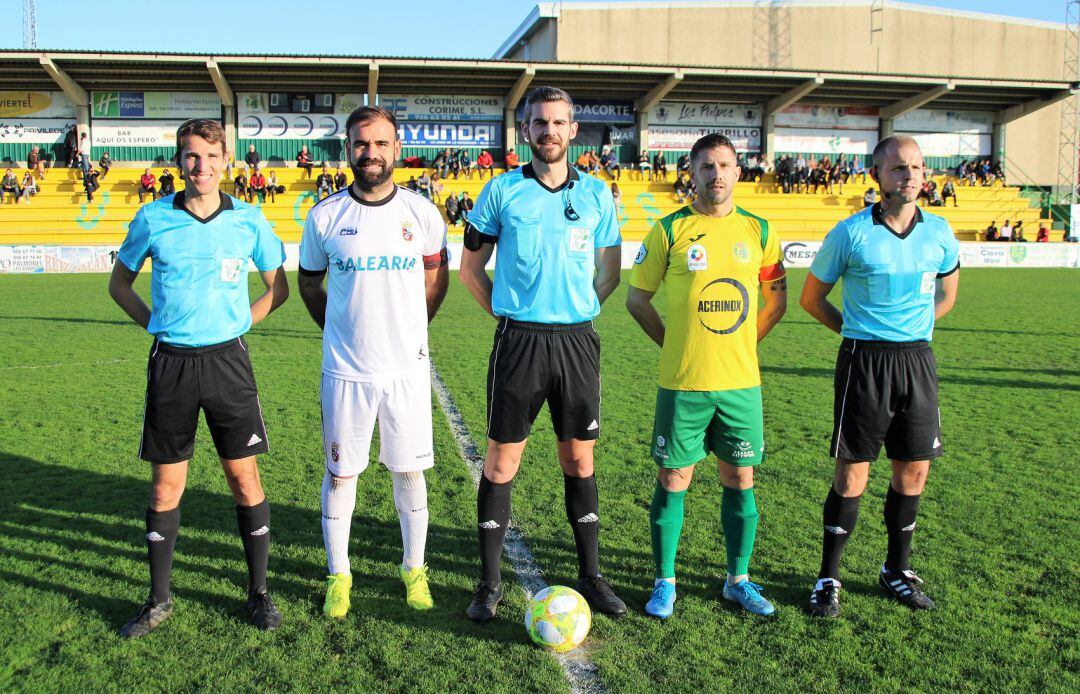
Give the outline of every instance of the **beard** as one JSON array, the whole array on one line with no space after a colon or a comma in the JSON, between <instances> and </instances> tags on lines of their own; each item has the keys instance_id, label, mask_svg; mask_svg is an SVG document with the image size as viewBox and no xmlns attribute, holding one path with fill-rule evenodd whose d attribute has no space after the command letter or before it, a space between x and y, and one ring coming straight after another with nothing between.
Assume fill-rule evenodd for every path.
<instances>
[{"instance_id":1,"label":"beard","mask_svg":"<svg viewBox=\"0 0 1080 694\"><path fill-rule=\"evenodd\" d=\"M354 179L358 187L365 192L369 192L385 183L392 177L394 166L392 162L388 164L380 159L363 159L355 164L349 164L354 175ZM378 164L380 168L377 172L365 171L363 167L369 164Z\"/></svg>"},{"instance_id":2,"label":"beard","mask_svg":"<svg viewBox=\"0 0 1080 694\"><path fill-rule=\"evenodd\" d=\"M565 157L568 145L549 140L539 143L529 142L530 148L534 157L547 164L552 164L560 161ZM549 155L545 155L540 147L543 144L555 144L559 147L554 154Z\"/></svg>"}]
</instances>

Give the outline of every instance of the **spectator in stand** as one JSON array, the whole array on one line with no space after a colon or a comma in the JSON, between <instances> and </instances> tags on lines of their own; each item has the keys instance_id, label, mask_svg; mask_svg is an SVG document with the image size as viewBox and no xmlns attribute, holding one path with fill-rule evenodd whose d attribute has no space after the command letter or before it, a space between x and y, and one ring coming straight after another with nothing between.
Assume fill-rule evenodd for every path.
<instances>
[{"instance_id":1,"label":"spectator in stand","mask_svg":"<svg viewBox=\"0 0 1080 694\"><path fill-rule=\"evenodd\" d=\"M931 181L929 188L929 206L940 207L944 206L944 202L937 185L935 181Z\"/></svg>"},{"instance_id":2,"label":"spectator in stand","mask_svg":"<svg viewBox=\"0 0 1080 694\"><path fill-rule=\"evenodd\" d=\"M409 180L406 182L405 187L409 190L413 192L418 192L418 185L415 176L410 176Z\"/></svg>"},{"instance_id":3,"label":"spectator in stand","mask_svg":"<svg viewBox=\"0 0 1080 694\"><path fill-rule=\"evenodd\" d=\"M958 207L958 203L956 194L955 185L952 179L946 179L946 180L942 187L941 191L942 207L947 203L948 198L952 198L954 202L954 207Z\"/></svg>"},{"instance_id":4,"label":"spectator in stand","mask_svg":"<svg viewBox=\"0 0 1080 694\"><path fill-rule=\"evenodd\" d=\"M84 175L84 187L87 197L87 202L93 202L93 195L100 187L99 180L99 173L90 165ZM151 195L151 199L153 200L154 195Z\"/></svg>"},{"instance_id":5,"label":"spectator in stand","mask_svg":"<svg viewBox=\"0 0 1080 694\"><path fill-rule=\"evenodd\" d=\"M998 228L993 220L990 225L986 228L985 233L984 240L990 242L997 241L999 232Z\"/></svg>"},{"instance_id":6,"label":"spectator in stand","mask_svg":"<svg viewBox=\"0 0 1080 694\"><path fill-rule=\"evenodd\" d=\"M855 176L861 176L861 183L865 185L867 173L861 155L856 155L853 157L852 168L852 179L853 181Z\"/></svg>"},{"instance_id":7,"label":"spectator in stand","mask_svg":"<svg viewBox=\"0 0 1080 694\"><path fill-rule=\"evenodd\" d=\"M747 180L751 182L756 182L762 180L765 173L764 164L764 158L756 154L752 154L747 159L747 164L748 168L746 172Z\"/></svg>"},{"instance_id":8,"label":"spectator in stand","mask_svg":"<svg viewBox=\"0 0 1080 694\"><path fill-rule=\"evenodd\" d=\"M253 173L250 178L249 183L249 197L257 198L260 203L264 203L266 199L267 189L268 182L265 175L262 173L261 168L255 168Z\"/></svg>"},{"instance_id":9,"label":"spectator in stand","mask_svg":"<svg viewBox=\"0 0 1080 694\"><path fill-rule=\"evenodd\" d=\"M238 170L237 176L233 179L234 185L234 191L233 196L239 199L248 200L249 191L248 188L248 183L249 183L246 169Z\"/></svg>"},{"instance_id":10,"label":"spectator in stand","mask_svg":"<svg viewBox=\"0 0 1080 694\"><path fill-rule=\"evenodd\" d=\"M649 180L652 181L652 166L650 162L650 158L647 151L642 151L639 157L638 162L639 180L644 180L646 172L649 172Z\"/></svg>"},{"instance_id":11,"label":"spectator in stand","mask_svg":"<svg viewBox=\"0 0 1080 694\"><path fill-rule=\"evenodd\" d=\"M33 175L32 171L29 170L24 173L21 190L18 195L18 200L25 200L26 204L29 205L33 196L37 194L38 190L37 183Z\"/></svg>"},{"instance_id":12,"label":"spectator in stand","mask_svg":"<svg viewBox=\"0 0 1080 694\"><path fill-rule=\"evenodd\" d=\"M684 153L678 158L676 166L677 172L683 172L690 173L690 157L688 153Z\"/></svg>"},{"instance_id":13,"label":"spectator in stand","mask_svg":"<svg viewBox=\"0 0 1080 694\"><path fill-rule=\"evenodd\" d=\"M315 179L316 198L316 202L333 194L335 190L334 185L334 177L329 172L328 166L324 164L319 175Z\"/></svg>"},{"instance_id":14,"label":"spectator in stand","mask_svg":"<svg viewBox=\"0 0 1080 694\"><path fill-rule=\"evenodd\" d=\"M794 169L794 180L796 193L803 193L803 186L807 185L807 191L809 191L808 178L809 180L809 172L807 166L807 162L803 155L800 154L795 160Z\"/></svg>"},{"instance_id":15,"label":"spectator in stand","mask_svg":"<svg viewBox=\"0 0 1080 694\"><path fill-rule=\"evenodd\" d=\"M73 168L77 158L78 151L76 125L70 125L65 135L64 142L64 147L66 159L66 168Z\"/></svg>"},{"instance_id":16,"label":"spectator in stand","mask_svg":"<svg viewBox=\"0 0 1080 694\"><path fill-rule=\"evenodd\" d=\"M159 177L158 180L160 190L159 191L158 197L164 198L164 197L175 194L175 178L169 171L169 169L165 168Z\"/></svg>"},{"instance_id":17,"label":"spectator in stand","mask_svg":"<svg viewBox=\"0 0 1080 694\"><path fill-rule=\"evenodd\" d=\"M843 195L844 176L841 162L835 162L832 166L829 172L829 183L827 190L831 195L833 192L833 186L837 185L837 195Z\"/></svg>"},{"instance_id":18,"label":"spectator in stand","mask_svg":"<svg viewBox=\"0 0 1080 694\"><path fill-rule=\"evenodd\" d=\"M588 151L583 150L575 160L575 165L578 170L584 172L588 172L589 160Z\"/></svg>"},{"instance_id":19,"label":"spectator in stand","mask_svg":"<svg viewBox=\"0 0 1080 694\"><path fill-rule=\"evenodd\" d=\"M821 165L817 164L809 171L807 179L807 185L806 192L810 194L812 186L813 194L817 194L819 187L827 186L827 174Z\"/></svg>"},{"instance_id":20,"label":"spectator in stand","mask_svg":"<svg viewBox=\"0 0 1080 694\"><path fill-rule=\"evenodd\" d=\"M916 203L919 205L925 206L930 197L931 181L927 180L924 180L918 193Z\"/></svg>"},{"instance_id":21,"label":"spectator in stand","mask_svg":"<svg viewBox=\"0 0 1080 694\"><path fill-rule=\"evenodd\" d=\"M621 191L616 181L612 181L610 189L613 197L613 202L617 213L619 211L619 207L621 203Z\"/></svg>"},{"instance_id":22,"label":"spectator in stand","mask_svg":"<svg viewBox=\"0 0 1080 694\"><path fill-rule=\"evenodd\" d=\"M449 166L449 149L437 153L432 163L433 168L440 178L445 178L448 172Z\"/></svg>"},{"instance_id":23,"label":"spectator in stand","mask_svg":"<svg viewBox=\"0 0 1080 694\"><path fill-rule=\"evenodd\" d=\"M485 149L477 156L476 165L479 172L479 178L482 180L486 171L490 180L493 176L493 164L494 166L493 156Z\"/></svg>"},{"instance_id":24,"label":"spectator in stand","mask_svg":"<svg viewBox=\"0 0 1080 694\"><path fill-rule=\"evenodd\" d=\"M677 177L673 184L673 190L678 204L683 204L687 198L688 192L688 187L686 182L684 179L683 174L677 172Z\"/></svg>"},{"instance_id":25,"label":"spectator in stand","mask_svg":"<svg viewBox=\"0 0 1080 694\"><path fill-rule=\"evenodd\" d=\"M8 168L0 182L0 202L2 202L5 194L11 194L11 200L13 205L17 203L21 192L18 180L12 169Z\"/></svg>"},{"instance_id":26,"label":"spectator in stand","mask_svg":"<svg viewBox=\"0 0 1080 694\"><path fill-rule=\"evenodd\" d=\"M91 167L91 162L90 158L91 152L91 145L87 134L83 133L79 141L79 164L84 176Z\"/></svg>"},{"instance_id":27,"label":"spectator in stand","mask_svg":"<svg viewBox=\"0 0 1080 694\"><path fill-rule=\"evenodd\" d=\"M341 166L339 165L334 176L334 184L335 192L342 190L348 186L348 179Z\"/></svg>"},{"instance_id":28,"label":"spectator in stand","mask_svg":"<svg viewBox=\"0 0 1080 694\"><path fill-rule=\"evenodd\" d=\"M451 192L446 195L445 208L449 225L456 226L460 218L459 215L459 206L457 197Z\"/></svg>"},{"instance_id":29,"label":"spectator in stand","mask_svg":"<svg viewBox=\"0 0 1080 694\"><path fill-rule=\"evenodd\" d=\"M422 196L431 201L431 178L426 170L426 168L417 180L417 192Z\"/></svg>"},{"instance_id":30,"label":"spectator in stand","mask_svg":"<svg viewBox=\"0 0 1080 694\"><path fill-rule=\"evenodd\" d=\"M109 151L104 151L98 163L100 171L100 179L103 180L107 177L109 171L112 167L113 163Z\"/></svg>"},{"instance_id":31,"label":"spectator in stand","mask_svg":"<svg viewBox=\"0 0 1080 694\"><path fill-rule=\"evenodd\" d=\"M993 181L999 181L1003 187L1006 185L1006 179L1002 164L999 160L993 163L991 170L991 174L993 178Z\"/></svg>"},{"instance_id":32,"label":"spectator in stand","mask_svg":"<svg viewBox=\"0 0 1080 694\"><path fill-rule=\"evenodd\" d=\"M140 205L142 204L145 195L149 194L151 201L156 200L157 188L157 180L149 168L146 168L139 180L139 185L138 192Z\"/></svg>"},{"instance_id":33,"label":"spectator in stand","mask_svg":"<svg viewBox=\"0 0 1080 694\"><path fill-rule=\"evenodd\" d=\"M592 175L597 175L600 169L600 159L595 150L590 150L588 153L589 160L588 173Z\"/></svg>"},{"instance_id":34,"label":"spectator in stand","mask_svg":"<svg viewBox=\"0 0 1080 694\"><path fill-rule=\"evenodd\" d=\"M991 171L991 167L989 159L982 161L979 167L979 179L982 186L986 187L992 185Z\"/></svg>"},{"instance_id":35,"label":"spectator in stand","mask_svg":"<svg viewBox=\"0 0 1080 694\"><path fill-rule=\"evenodd\" d=\"M513 170L520 167L520 160L516 152L510 149L505 156L505 165L507 171Z\"/></svg>"},{"instance_id":36,"label":"spectator in stand","mask_svg":"<svg viewBox=\"0 0 1080 694\"><path fill-rule=\"evenodd\" d=\"M471 180L474 170L473 162L469 153L465 148L458 151L460 155L459 159L461 171L465 174L467 178Z\"/></svg>"},{"instance_id":37,"label":"spectator in stand","mask_svg":"<svg viewBox=\"0 0 1080 694\"><path fill-rule=\"evenodd\" d=\"M461 197L459 200L459 213L462 220L467 222L470 214L474 207L474 202L470 197L467 191L461 193Z\"/></svg>"},{"instance_id":38,"label":"spectator in stand","mask_svg":"<svg viewBox=\"0 0 1080 694\"><path fill-rule=\"evenodd\" d=\"M1007 219L1001 227L998 236L998 240L1004 242L1012 242L1012 227L1010 224L1010 220Z\"/></svg>"},{"instance_id":39,"label":"spectator in stand","mask_svg":"<svg viewBox=\"0 0 1080 694\"><path fill-rule=\"evenodd\" d=\"M457 180L461 172L460 152L457 149L448 155L448 168L449 174L452 174L455 180Z\"/></svg>"},{"instance_id":40,"label":"spectator in stand","mask_svg":"<svg viewBox=\"0 0 1080 694\"><path fill-rule=\"evenodd\" d=\"M45 162L38 146L33 146L27 157L27 161L28 169L37 174L40 180L45 181Z\"/></svg>"},{"instance_id":41,"label":"spectator in stand","mask_svg":"<svg viewBox=\"0 0 1080 694\"><path fill-rule=\"evenodd\" d=\"M307 178L310 178L312 174L313 164L312 158L308 150L308 145L302 145L302 148L296 157L297 167L303 169Z\"/></svg>"},{"instance_id":42,"label":"spectator in stand","mask_svg":"<svg viewBox=\"0 0 1080 694\"><path fill-rule=\"evenodd\" d=\"M1012 227L1012 238L1013 242L1027 242L1027 240L1024 236L1023 224L1022 220L1017 220L1016 224Z\"/></svg>"},{"instance_id":43,"label":"spectator in stand","mask_svg":"<svg viewBox=\"0 0 1080 694\"><path fill-rule=\"evenodd\" d=\"M689 175L687 177L687 188L688 194L687 198L688 202L692 202L696 201L698 194L697 184L693 176Z\"/></svg>"},{"instance_id":44,"label":"spectator in stand","mask_svg":"<svg viewBox=\"0 0 1080 694\"><path fill-rule=\"evenodd\" d=\"M1049 232L1048 228L1044 226L1040 226L1037 235L1036 242L1049 242Z\"/></svg>"},{"instance_id":45,"label":"spectator in stand","mask_svg":"<svg viewBox=\"0 0 1080 694\"><path fill-rule=\"evenodd\" d=\"M966 179L967 185L972 187L976 185L977 179L977 164L974 160L965 164L966 174Z\"/></svg>"},{"instance_id":46,"label":"spectator in stand","mask_svg":"<svg viewBox=\"0 0 1080 694\"><path fill-rule=\"evenodd\" d=\"M776 165L777 178L781 188L781 192L789 195L792 191L793 180L794 174L793 161L788 155L783 154Z\"/></svg>"},{"instance_id":47,"label":"spectator in stand","mask_svg":"<svg viewBox=\"0 0 1080 694\"><path fill-rule=\"evenodd\" d=\"M864 207L869 207L875 204L877 195L875 188L868 188L864 194L863 199Z\"/></svg>"},{"instance_id":48,"label":"spectator in stand","mask_svg":"<svg viewBox=\"0 0 1080 694\"><path fill-rule=\"evenodd\" d=\"M601 164L603 168L613 180L619 180L621 176L621 168L616 153L611 149L609 149L601 155Z\"/></svg>"},{"instance_id":49,"label":"spectator in stand","mask_svg":"<svg viewBox=\"0 0 1080 694\"><path fill-rule=\"evenodd\" d=\"M662 180L666 180L667 168L666 158L663 151L659 151L653 158L653 177Z\"/></svg>"},{"instance_id":50,"label":"spectator in stand","mask_svg":"<svg viewBox=\"0 0 1080 694\"><path fill-rule=\"evenodd\" d=\"M431 198L434 204L439 204L442 202L442 195L444 188L444 184L437 170L432 172L431 179Z\"/></svg>"},{"instance_id":51,"label":"spectator in stand","mask_svg":"<svg viewBox=\"0 0 1080 694\"><path fill-rule=\"evenodd\" d=\"M261 163L261 155L258 153L254 144L250 144L244 160L247 165L251 170L255 170L259 168Z\"/></svg>"},{"instance_id":52,"label":"spectator in stand","mask_svg":"<svg viewBox=\"0 0 1080 694\"><path fill-rule=\"evenodd\" d=\"M266 190L271 202L276 202L276 195L284 192L284 187L279 185L275 170L270 170L267 179Z\"/></svg>"}]
</instances>

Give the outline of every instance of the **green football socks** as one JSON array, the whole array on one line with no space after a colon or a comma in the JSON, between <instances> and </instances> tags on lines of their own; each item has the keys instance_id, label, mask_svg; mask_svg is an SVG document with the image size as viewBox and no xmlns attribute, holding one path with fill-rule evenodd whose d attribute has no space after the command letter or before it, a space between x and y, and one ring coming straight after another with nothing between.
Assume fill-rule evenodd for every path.
<instances>
[{"instance_id":1,"label":"green football socks","mask_svg":"<svg viewBox=\"0 0 1080 694\"><path fill-rule=\"evenodd\" d=\"M675 558L684 520L684 502L687 491L673 492L665 490L657 480L650 510L650 521L653 553L657 579L675 578Z\"/></svg>"},{"instance_id":2,"label":"green football socks","mask_svg":"<svg viewBox=\"0 0 1080 694\"><path fill-rule=\"evenodd\" d=\"M755 540L759 517L753 488L741 490L724 487L722 496L721 519L727 554L727 571L730 576L739 576L748 574L748 568ZM656 543L654 538L654 553Z\"/></svg>"}]
</instances>

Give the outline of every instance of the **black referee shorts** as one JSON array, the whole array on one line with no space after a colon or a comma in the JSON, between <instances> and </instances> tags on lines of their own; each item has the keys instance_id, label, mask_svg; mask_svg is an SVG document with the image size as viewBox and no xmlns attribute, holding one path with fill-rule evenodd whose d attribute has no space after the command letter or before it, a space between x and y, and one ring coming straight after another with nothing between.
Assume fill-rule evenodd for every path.
<instances>
[{"instance_id":1,"label":"black referee shorts","mask_svg":"<svg viewBox=\"0 0 1080 694\"><path fill-rule=\"evenodd\" d=\"M859 462L876 460L883 442L888 459L908 462L938 458L942 453L936 360L928 342L898 343L844 339L838 354L835 373L834 426L830 452L833 457Z\"/></svg>"},{"instance_id":2,"label":"black referee shorts","mask_svg":"<svg viewBox=\"0 0 1080 694\"><path fill-rule=\"evenodd\" d=\"M548 403L555 433L559 441L597 439L600 431L600 342L591 322L561 325L520 322L503 317L499 322L489 362L487 385L488 438L501 443L525 441L544 402Z\"/></svg>"},{"instance_id":3,"label":"black referee shorts","mask_svg":"<svg viewBox=\"0 0 1080 694\"><path fill-rule=\"evenodd\" d=\"M203 347L180 347L155 340L150 350L144 421L139 457L150 462L167 464L189 460L193 455L200 407L204 413L219 456L229 461L268 452L269 448L254 376L244 339L237 338L227 342Z\"/></svg>"}]
</instances>

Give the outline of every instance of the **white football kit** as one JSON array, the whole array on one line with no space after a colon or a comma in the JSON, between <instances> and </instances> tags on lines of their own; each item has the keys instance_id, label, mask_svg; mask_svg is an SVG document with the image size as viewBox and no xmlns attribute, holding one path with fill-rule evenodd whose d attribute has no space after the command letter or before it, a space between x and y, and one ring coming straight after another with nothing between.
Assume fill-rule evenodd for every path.
<instances>
[{"instance_id":1,"label":"white football kit","mask_svg":"<svg viewBox=\"0 0 1080 694\"><path fill-rule=\"evenodd\" d=\"M396 188L390 196L376 203L359 200L349 187L316 204L307 216L300 249L300 272L327 272L327 303L323 336L322 423L326 465L331 474L342 478L359 474L367 467L374 424L379 422L381 447L379 460L392 472L413 472L433 466L430 373L427 339L428 323L424 265L445 263L446 226L438 209L429 200L404 188Z\"/></svg>"}]
</instances>

